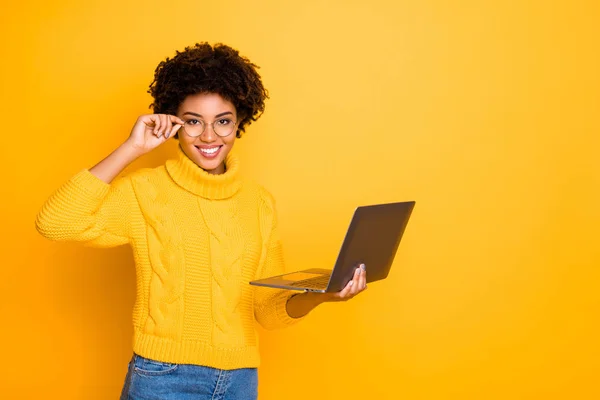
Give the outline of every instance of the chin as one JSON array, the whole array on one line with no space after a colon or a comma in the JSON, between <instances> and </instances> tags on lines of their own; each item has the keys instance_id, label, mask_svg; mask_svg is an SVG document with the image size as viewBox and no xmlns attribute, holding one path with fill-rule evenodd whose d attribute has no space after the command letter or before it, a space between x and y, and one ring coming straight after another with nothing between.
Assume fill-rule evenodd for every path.
<instances>
[{"instance_id":1,"label":"chin","mask_svg":"<svg viewBox=\"0 0 600 400\"><path fill-rule=\"evenodd\" d=\"M193 146L186 146L185 150L184 150L188 157L197 165L204 170L208 172L214 171L220 167L224 162L229 151L222 151L225 150L230 150L225 148L225 146L220 150L221 154L214 158L204 157L197 147L192 145Z\"/></svg>"}]
</instances>

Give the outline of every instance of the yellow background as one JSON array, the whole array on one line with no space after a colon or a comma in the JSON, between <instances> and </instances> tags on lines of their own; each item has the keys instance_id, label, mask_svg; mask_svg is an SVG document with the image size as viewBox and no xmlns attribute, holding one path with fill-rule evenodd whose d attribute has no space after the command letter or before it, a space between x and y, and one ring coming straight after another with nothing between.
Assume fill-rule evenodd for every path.
<instances>
[{"instance_id":1,"label":"yellow background","mask_svg":"<svg viewBox=\"0 0 600 400\"><path fill-rule=\"evenodd\" d=\"M1 398L12 399L114 399L118 396L131 352L131 312L135 289L132 258L127 248L97 250L48 242L34 231L34 216L47 196L73 174L101 159L125 139L138 114L147 113L150 99L146 91L157 62L198 41L230 43L257 64L271 95L265 114L236 145L244 163L244 174L263 183L277 198L289 270L332 265L355 205L412 199L418 202L388 280L373 284L365 294L346 304L324 305L300 326L262 335L261 399L595 399L600 398L599 289L600 164L599 149L600 63L598 53L600 7L596 1L249 1L23 1L4 4L0 22L2 61L0 67L2 124L2 275L0 291ZM158 165L175 150L173 141L131 167Z\"/></svg>"}]
</instances>

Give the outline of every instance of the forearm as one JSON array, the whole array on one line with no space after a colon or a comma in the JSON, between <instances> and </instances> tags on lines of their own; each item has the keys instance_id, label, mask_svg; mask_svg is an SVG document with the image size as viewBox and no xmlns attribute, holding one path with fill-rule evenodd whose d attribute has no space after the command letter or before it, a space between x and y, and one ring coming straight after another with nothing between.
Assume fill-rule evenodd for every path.
<instances>
[{"instance_id":1,"label":"forearm","mask_svg":"<svg viewBox=\"0 0 600 400\"><path fill-rule=\"evenodd\" d=\"M89 171L83 170L64 184L45 202L36 219L37 230L44 236L52 240L62 240L86 242L90 244L105 247L121 245L128 241L128 222L131 215L129 208L135 200L130 181L125 179L113 182L114 178L128 165L139 156L137 151L126 143L122 145Z\"/></svg>"},{"instance_id":2,"label":"forearm","mask_svg":"<svg viewBox=\"0 0 600 400\"><path fill-rule=\"evenodd\" d=\"M108 156L90 169L90 173L91 173L98 178L107 183L111 183L128 165L134 161L142 154L126 142L120 146Z\"/></svg>"},{"instance_id":3,"label":"forearm","mask_svg":"<svg viewBox=\"0 0 600 400\"><path fill-rule=\"evenodd\" d=\"M307 292L298 294L291 297L287 302L286 309L289 316L293 318L300 318L306 315L315 308L319 305L326 301L323 295L316 293Z\"/></svg>"}]
</instances>

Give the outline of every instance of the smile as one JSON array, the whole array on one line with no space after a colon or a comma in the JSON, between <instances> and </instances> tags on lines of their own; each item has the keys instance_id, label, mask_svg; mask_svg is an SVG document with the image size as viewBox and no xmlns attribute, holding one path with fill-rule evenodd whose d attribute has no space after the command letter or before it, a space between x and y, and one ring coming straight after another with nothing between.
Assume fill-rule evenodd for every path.
<instances>
[{"instance_id":1,"label":"smile","mask_svg":"<svg viewBox=\"0 0 600 400\"><path fill-rule=\"evenodd\" d=\"M222 147L222 146L209 147L203 148L205 147L201 147L195 146L204 157L208 158L212 158L216 157Z\"/></svg>"}]
</instances>

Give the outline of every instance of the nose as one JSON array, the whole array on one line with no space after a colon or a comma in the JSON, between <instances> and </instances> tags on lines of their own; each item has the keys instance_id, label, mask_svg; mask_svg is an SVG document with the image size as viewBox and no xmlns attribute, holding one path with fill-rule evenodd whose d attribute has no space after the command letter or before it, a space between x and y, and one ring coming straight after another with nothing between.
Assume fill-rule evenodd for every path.
<instances>
[{"instance_id":1,"label":"nose","mask_svg":"<svg viewBox=\"0 0 600 400\"><path fill-rule=\"evenodd\" d=\"M204 132L200 135L200 139L204 142L209 143L214 142L217 138L217 136L214 130L212 122L205 127Z\"/></svg>"}]
</instances>

